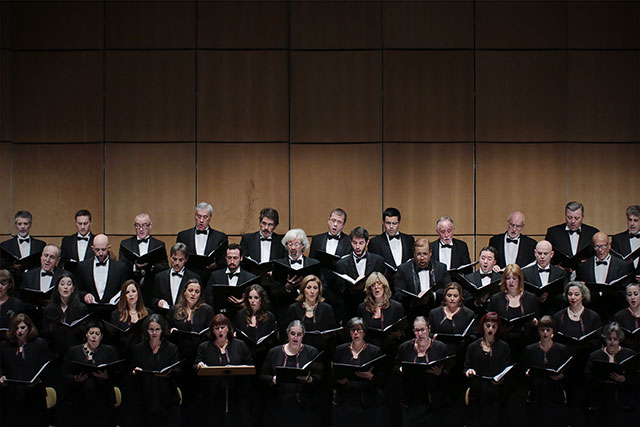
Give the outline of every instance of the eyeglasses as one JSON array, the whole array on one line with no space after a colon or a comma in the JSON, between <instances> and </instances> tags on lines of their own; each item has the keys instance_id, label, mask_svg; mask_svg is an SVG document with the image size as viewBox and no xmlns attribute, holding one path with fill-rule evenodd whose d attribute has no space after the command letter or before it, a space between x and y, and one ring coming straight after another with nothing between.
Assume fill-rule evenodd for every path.
<instances>
[{"instance_id":1,"label":"eyeglasses","mask_svg":"<svg viewBox=\"0 0 640 427\"><path fill-rule=\"evenodd\" d=\"M604 244L606 245L593 245L594 249L597 250L606 249L608 246L608 244Z\"/></svg>"},{"instance_id":2,"label":"eyeglasses","mask_svg":"<svg viewBox=\"0 0 640 427\"><path fill-rule=\"evenodd\" d=\"M352 331L351 332L357 333L361 333L365 331L361 328L354 328L350 330Z\"/></svg>"},{"instance_id":3,"label":"eyeglasses","mask_svg":"<svg viewBox=\"0 0 640 427\"><path fill-rule=\"evenodd\" d=\"M151 224L134 224L135 229L148 229L150 225Z\"/></svg>"}]
</instances>

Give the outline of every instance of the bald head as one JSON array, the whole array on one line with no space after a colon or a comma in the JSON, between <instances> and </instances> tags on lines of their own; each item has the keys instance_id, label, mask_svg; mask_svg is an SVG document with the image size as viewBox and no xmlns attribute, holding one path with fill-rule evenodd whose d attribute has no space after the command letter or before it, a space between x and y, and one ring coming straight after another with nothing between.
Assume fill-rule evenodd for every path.
<instances>
[{"instance_id":1,"label":"bald head","mask_svg":"<svg viewBox=\"0 0 640 427\"><path fill-rule=\"evenodd\" d=\"M92 247L93 253L94 251L95 256L100 262L104 262L108 258L109 254L109 250L111 249L111 245L109 245L109 241L107 236L103 234L100 234L95 236Z\"/></svg>"},{"instance_id":2,"label":"bald head","mask_svg":"<svg viewBox=\"0 0 640 427\"><path fill-rule=\"evenodd\" d=\"M550 242L546 240L541 240L543 241L538 242L535 249L535 255L536 261L539 267L543 268L547 268L550 263L554 253L552 249L552 246Z\"/></svg>"},{"instance_id":3,"label":"bald head","mask_svg":"<svg viewBox=\"0 0 640 427\"><path fill-rule=\"evenodd\" d=\"M609 238L607 234L603 232L599 232L593 235L592 241L594 249L596 253L596 257L600 260L603 260L607 258L609 254L611 245L610 246Z\"/></svg>"},{"instance_id":4,"label":"bald head","mask_svg":"<svg viewBox=\"0 0 640 427\"><path fill-rule=\"evenodd\" d=\"M59 261L60 257L60 251L57 246L52 244L47 244L43 250L41 256L41 267L43 271L51 272L57 265Z\"/></svg>"},{"instance_id":5,"label":"bald head","mask_svg":"<svg viewBox=\"0 0 640 427\"><path fill-rule=\"evenodd\" d=\"M525 217L523 213L519 211L513 211L509 216L507 220L507 226L508 224L507 232L510 238L515 239L519 237L525 225Z\"/></svg>"}]
</instances>

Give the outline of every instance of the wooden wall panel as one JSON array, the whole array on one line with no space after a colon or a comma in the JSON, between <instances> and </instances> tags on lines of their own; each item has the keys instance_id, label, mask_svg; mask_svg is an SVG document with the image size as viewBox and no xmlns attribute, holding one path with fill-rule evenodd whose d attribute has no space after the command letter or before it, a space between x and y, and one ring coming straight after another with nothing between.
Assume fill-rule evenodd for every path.
<instances>
[{"instance_id":1,"label":"wooden wall panel","mask_svg":"<svg viewBox=\"0 0 640 427\"><path fill-rule=\"evenodd\" d=\"M626 220L625 211L628 206L640 204L640 192L637 184L640 180L640 170L637 165L637 160L640 149L640 144L609 144L569 144L568 150L571 155L571 161L568 166L568 199L581 201L585 207L585 223L595 226L610 234L614 234L626 229Z\"/></svg>"},{"instance_id":2,"label":"wooden wall panel","mask_svg":"<svg viewBox=\"0 0 640 427\"><path fill-rule=\"evenodd\" d=\"M0 145L0 235L9 235L12 231L12 220L13 216L11 211L13 207L12 183L12 144L3 141Z\"/></svg>"},{"instance_id":3,"label":"wooden wall panel","mask_svg":"<svg viewBox=\"0 0 640 427\"><path fill-rule=\"evenodd\" d=\"M258 214L263 207L272 207L278 210L280 218L279 232L286 231L288 222L289 173L288 144L284 143L244 144L198 143L198 178L197 185L198 191L197 200L210 202L214 208L213 220L214 228L221 230L228 234L240 234L257 231L258 227Z\"/></svg>"},{"instance_id":4,"label":"wooden wall panel","mask_svg":"<svg viewBox=\"0 0 640 427\"><path fill-rule=\"evenodd\" d=\"M11 17L3 25L7 23L10 36L9 44L15 49L99 49L103 47L103 3L99 1L46 1L3 1L3 6L8 5L6 12Z\"/></svg>"},{"instance_id":5,"label":"wooden wall panel","mask_svg":"<svg viewBox=\"0 0 640 427\"><path fill-rule=\"evenodd\" d=\"M382 156L380 144L364 144L312 145L300 144L291 146L291 228L302 228L310 235L327 231L327 219L331 210L338 207L344 208L348 215L348 221L345 227L348 231L357 226L362 225L373 235L378 234L381 221L380 216L382 212Z\"/></svg>"},{"instance_id":6,"label":"wooden wall panel","mask_svg":"<svg viewBox=\"0 0 640 427\"><path fill-rule=\"evenodd\" d=\"M334 1L330 0L316 1L297 0L290 3L291 17L291 47L295 49L376 49L381 47L381 17L382 1L371 0L367 1Z\"/></svg>"},{"instance_id":7,"label":"wooden wall panel","mask_svg":"<svg viewBox=\"0 0 640 427\"><path fill-rule=\"evenodd\" d=\"M474 80L473 69L474 59L472 51L384 51L384 141L472 141L474 133L474 102L473 95Z\"/></svg>"},{"instance_id":8,"label":"wooden wall panel","mask_svg":"<svg viewBox=\"0 0 640 427\"><path fill-rule=\"evenodd\" d=\"M289 10L287 1L278 1L274 0L266 1L260 0L256 1L198 1L198 47L204 49L208 48L227 49L240 48L245 49L274 48L285 49L289 47Z\"/></svg>"},{"instance_id":9,"label":"wooden wall panel","mask_svg":"<svg viewBox=\"0 0 640 427\"><path fill-rule=\"evenodd\" d=\"M11 91L12 127L13 141L22 142L96 142L102 139L102 87L102 52L55 52L13 52L12 56Z\"/></svg>"},{"instance_id":10,"label":"wooden wall panel","mask_svg":"<svg viewBox=\"0 0 640 427\"><path fill-rule=\"evenodd\" d=\"M568 44L570 49L636 49L640 48L640 1L631 1L589 0L585 1L568 1Z\"/></svg>"},{"instance_id":11,"label":"wooden wall panel","mask_svg":"<svg viewBox=\"0 0 640 427\"><path fill-rule=\"evenodd\" d=\"M105 132L107 141L193 141L195 136L195 53L182 51L133 51L127 52L106 52L106 115Z\"/></svg>"},{"instance_id":12,"label":"wooden wall panel","mask_svg":"<svg viewBox=\"0 0 640 427\"><path fill-rule=\"evenodd\" d=\"M110 143L106 145L105 171L105 221L107 234L120 234L129 235L134 232L133 224L135 216L142 212L150 213L154 226L153 231L159 234L174 234L183 229L193 226L193 212L195 193L195 147L193 143L175 144L150 143L142 144L130 143L126 144Z\"/></svg>"},{"instance_id":13,"label":"wooden wall panel","mask_svg":"<svg viewBox=\"0 0 640 427\"><path fill-rule=\"evenodd\" d=\"M196 5L195 1L179 0L164 0L160 1L150 0L120 0L106 2L106 45L107 49L127 48L132 49L170 49L195 48L195 26L196 18L195 11Z\"/></svg>"},{"instance_id":14,"label":"wooden wall panel","mask_svg":"<svg viewBox=\"0 0 640 427\"><path fill-rule=\"evenodd\" d=\"M434 234L437 219L445 215L452 216L456 225L456 234L473 234L473 145L469 143L429 144L410 143L404 144L384 144L384 196L383 209L392 206L398 208L402 214L402 223L401 230L410 234ZM382 209L378 214L378 221L381 221Z\"/></svg>"},{"instance_id":15,"label":"wooden wall panel","mask_svg":"<svg viewBox=\"0 0 640 427\"><path fill-rule=\"evenodd\" d=\"M567 99L568 95L567 68L567 56L565 52L477 52L477 132L479 141L494 142L566 141L567 131Z\"/></svg>"},{"instance_id":16,"label":"wooden wall panel","mask_svg":"<svg viewBox=\"0 0 640 427\"><path fill-rule=\"evenodd\" d=\"M362 51L332 52L292 52L291 125L292 142L373 142L381 140L381 101L382 95L381 72L381 54L376 51Z\"/></svg>"},{"instance_id":17,"label":"wooden wall panel","mask_svg":"<svg viewBox=\"0 0 640 427\"><path fill-rule=\"evenodd\" d=\"M13 210L29 210L34 217L32 230L34 235L50 236L71 234L76 231L74 220L75 212L80 209L87 209L92 212L94 231L101 232L103 225L103 217L102 144L13 144Z\"/></svg>"},{"instance_id":18,"label":"wooden wall panel","mask_svg":"<svg viewBox=\"0 0 640 427\"><path fill-rule=\"evenodd\" d=\"M12 52L8 50L0 50L0 142L7 142L11 140L12 130L11 132L12 122L11 95L11 84L12 80L11 77L12 71L11 60Z\"/></svg>"},{"instance_id":19,"label":"wooden wall panel","mask_svg":"<svg viewBox=\"0 0 640 427\"><path fill-rule=\"evenodd\" d=\"M476 2L476 48L504 48L508 49L521 48L567 48L567 2L560 0L537 0L533 1L482 1Z\"/></svg>"},{"instance_id":20,"label":"wooden wall panel","mask_svg":"<svg viewBox=\"0 0 640 427\"><path fill-rule=\"evenodd\" d=\"M384 48L406 48L410 49L431 48L449 49L454 48L473 48L473 1L426 1L404 0L384 0L383 5L383 44Z\"/></svg>"},{"instance_id":21,"label":"wooden wall panel","mask_svg":"<svg viewBox=\"0 0 640 427\"><path fill-rule=\"evenodd\" d=\"M289 63L289 56L287 51L200 51L198 57L198 141L288 141L289 112L288 107L289 83L288 77Z\"/></svg>"},{"instance_id":22,"label":"wooden wall panel","mask_svg":"<svg viewBox=\"0 0 640 427\"><path fill-rule=\"evenodd\" d=\"M564 221L564 207L567 202L567 144L483 144L478 144L476 165L477 171L477 233L492 235L504 232L506 228L506 220L511 211L520 210L525 214L526 221L525 234L545 234L548 227Z\"/></svg>"},{"instance_id":23,"label":"wooden wall panel","mask_svg":"<svg viewBox=\"0 0 640 427\"><path fill-rule=\"evenodd\" d=\"M569 55L569 141L625 142L640 141L640 123L637 118L640 112L640 70L637 52L593 51L571 51Z\"/></svg>"}]
</instances>

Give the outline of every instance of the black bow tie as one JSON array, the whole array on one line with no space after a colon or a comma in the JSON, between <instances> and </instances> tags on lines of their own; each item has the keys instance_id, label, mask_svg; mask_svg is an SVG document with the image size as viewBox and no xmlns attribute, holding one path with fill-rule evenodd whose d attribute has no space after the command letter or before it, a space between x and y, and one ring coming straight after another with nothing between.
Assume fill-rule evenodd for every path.
<instances>
[{"instance_id":1,"label":"black bow tie","mask_svg":"<svg viewBox=\"0 0 640 427\"><path fill-rule=\"evenodd\" d=\"M272 237L266 237L260 236L260 241L272 241Z\"/></svg>"},{"instance_id":2,"label":"black bow tie","mask_svg":"<svg viewBox=\"0 0 640 427\"><path fill-rule=\"evenodd\" d=\"M26 238L18 238L18 240L19 244L24 243L28 243L30 242L30 238L28 237Z\"/></svg>"},{"instance_id":3,"label":"black bow tie","mask_svg":"<svg viewBox=\"0 0 640 427\"><path fill-rule=\"evenodd\" d=\"M174 276L176 276L182 278L183 276L183 274L178 272L172 271L171 275Z\"/></svg>"},{"instance_id":4,"label":"black bow tie","mask_svg":"<svg viewBox=\"0 0 640 427\"><path fill-rule=\"evenodd\" d=\"M85 237L77 236L77 240L80 241L80 240L87 241L88 243L89 237Z\"/></svg>"},{"instance_id":5,"label":"black bow tie","mask_svg":"<svg viewBox=\"0 0 640 427\"><path fill-rule=\"evenodd\" d=\"M507 243L511 243L518 244L518 239L516 238L517 239L512 239L508 237L506 237L506 241Z\"/></svg>"},{"instance_id":6,"label":"black bow tie","mask_svg":"<svg viewBox=\"0 0 640 427\"><path fill-rule=\"evenodd\" d=\"M229 280L230 280L234 277L238 277L239 276L239 272L231 272L227 273L227 275Z\"/></svg>"},{"instance_id":7,"label":"black bow tie","mask_svg":"<svg viewBox=\"0 0 640 427\"><path fill-rule=\"evenodd\" d=\"M362 257L358 257L358 256L354 254L354 256L356 263L359 263L361 261L366 260L367 257L366 252Z\"/></svg>"},{"instance_id":8,"label":"black bow tie","mask_svg":"<svg viewBox=\"0 0 640 427\"><path fill-rule=\"evenodd\" d=\"M606 265L609 263L606 261L602 261L596 260L596 266L601 265Z\"/></svg>"},{"instance_id":9,"label":"black bow tie","mask_svg":"<svg viewBox=\"0 0 640 427\"><path fill-rule=\"evenodd\" d=\"M327 237L328 240L338 240L340 239L340 235L336 235L328 234Z\"/></svg>"},{"instance_id":10,"label":"black bow tie","mask_svg":"<svg viewBox=\"0 0 640 427\"><path fill-rule=\"evenodd\" d=\"M629 233L629 237L630 239L635 238L639 238L640 240L640 233L635 234L631 233Z\"/></svg>"},{"instance_id":11,"label":"black bow tie","mask_svg":"<svg viewBox=\"0 0 640 427\"><path fill-rule=\"evenodd\" d=\"M95 263L96 267L106 266L107 264L107 260L106 260L102 262L101 262L97 260L96 265Z\"/></svg>"},{"instance_id":12,"label":"black bow tie","mask_svg":"<svg viewBox=\"0 0 640 427\"><path fill-rule=\"evenodd\" d=\"M490 273L480 273L481 280L482 279L483 279L487 277L491 277L492 275L491 271Z\"/></svg>"},{"instance_id":13,"label":"black bow tie","mask_svg":"<svg viewBox=\"0 0 640 427\"><path fill-rule=\"evenodd\" d=\"M578 235L582 232L581 231L580 229L576 230L567 230L569 234L570 235L574 235L572 234L577 233Z\"/></svg>"},{"instance_id":14,"label":"black bow tie","mask_svg":"<svg viewBox=\"0 0 640 427\"><path fill-rule=\"evenodd\" d=\"M431 265L428 266L424 268L418 268L417 270L418 272L425 271L430 271L431 269Z\"/></svg>"},{"instance_id":15,"label":"black bow tie","mask_svg":"<svg viewBox=\"0 0 640 427\"><path fill-rule=\"evenodd\" d=\"M50 271L41 271L41 277L49 276L53 277L53 273Z\"/></svg>"},{"instance_id":16,"label":"black bow tie","mask_svg":"<svg viewBox=\"0 0 640 427\"><path fill-rule=\"evenodd\" d=\"M303 265L302 264L302 258L301 258L297 260L291 260L290 258L290 265L299 264Z\"/></svg>"},{"instance_id":17,"label":"black bow tie","mask_svg":"<svg viewBox=\"0 0 640 427\"><path fill-rule=\"evenodd\" d=\"M538 272L541 273L550 273L550 268L539 268L538 266Z\"/></svg>"},{"instance_id":18,"label":"black bow tie","mask_svg":"<svg viewBox=\"0 0 640 427\"><path fill-rule=\"evenodd\" d=\"M396 239L400 240L400 236L399 234L395 234L397 235L389 236L388 237L390 241L394 239Z\"/></svg>"},{"instance_id":19,"label":"black bow tie","mask_svg":"<svg viewBox=\"0 0 640 427\"><path fill-rule=\"evenodd\" d=\"M208 234L208 229L204 230L200 230L196 229L196 235L205 234L205 235Z\"/></svg>"},{"instance_id":20,"label":"black bow tie","mask_svg":"<svg viewBox=\"0 0 640 427\"><path fill-rule=\"evenodd\" d=\"M138 239L137 242L139 244L144 243L148 243L149 241L149 237L147 237L143 239Z\"/></svg>"}]
</instances>

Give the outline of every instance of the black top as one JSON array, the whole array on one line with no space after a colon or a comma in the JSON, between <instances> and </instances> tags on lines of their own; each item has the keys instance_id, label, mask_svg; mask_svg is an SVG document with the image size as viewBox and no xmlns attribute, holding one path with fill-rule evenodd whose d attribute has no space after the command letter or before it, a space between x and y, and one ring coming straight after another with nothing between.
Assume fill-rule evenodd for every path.
<instances>
[{"instance_id":1,"label":"black top","mask_svg":"<svg viewBox=\"0 0 640 427\"><path fill-rule=\"evenodd\" d=\"M0 328L8 328L9 323L12 317L17 314L25 312L25 305L20 299L10 296L9 296L7 301L6 301L0 305Z\"/></svg>"},{"instance_id":2,"label":"black top","mask_svg":"<svg viewBox=\"0 0 640 427\"><path fill-rule=\"evenodd\" d=\"M346 402L355 405L371 406L381 404L384 400L384 396L379 388L382 381L382 375L374 370L372 380L358 378L356 379L350 378L344 385L334 381L336 393L334 401L339 404ZM381 349L375 345L367 343L355 359L349 347L351 343L345 343L338 346L335 351L334 362L337 363L360 366L382 355Z\"/></svg>"},{"instance_id":3,"label":"black top","mask_svg":"<svg viewBox=\"0 0 640 427\"><path fill-rule=\"evenodd\" d=\"M500 373L510 364L511 358L509 347L504 341L497 339L493 344L491 352L485 352L482 347L480 338L469 345L467 349L464 366L465 370L474 369L478 376L494 376Z\"/></svg>"},{"instance_id":4,"label":"black top","mask_svg":"<svg viewBox=\"0 0 640 427\"><path fill-rule=\"evenodd\" d=\"M181 366L177 366L168 377L160 377L153 374L139 372L135 375L137 382L136 384L137 388L136 393L132 394L137 400L138 404L147 405L178 405L179 399L174 376ZM152 350L148 342L142 342L135 346L133 352L133 368L138 367L144 370L159 371L166 367L178 362L179 358L177 346L171 342L163 341L157 353L153 354Z\"/></svg>"},{"instance_id":5,"label":"black top","mask_svg":"<svg viewBox=\"0 0 640 427\"><path fill-rule=\"evenodd\" d=\"M501 317L508 319L510 319L526 315L527 314L534 313L538 318L539 312L537 297L533 294L525 290L520 299L520 306L516 311L510 309L506 294L502 292L498 292L491 297L488 307L488 311L494 311Z\"/></svg>"},{"instance_id":6,"label":"black top","mask_svg":"<svg viewBox=\"0 0 640 427\"><path fill-rule=\"evenodd\" d=\"M189 321L185 318L180 320L176 320L177 306L174 305L169 311L168 318L171 328L175 328L182 331L190 331L199 332L208 327L210 322L214 315L213 308L204 302L192 315L191 321Z\"/></svg>"},{"instance_id":7,"label":"black top","mask_svg":"<svg viewBox=\"0 0 640 427\"><path fill-rule=\"evenodd\" d=\"M443 405L446 400L445 383L445 371L440 376L432 375L423 376L419 375L415 376L405 374L401 375L404 383L404 394L402 399L404 403L409 406L421 406L426 405L434 407L439 407ZM427 363L442 359L447 356L447 346L443 343L433 339L425 357L418 357L414 338L401 344L397 352L396 361L399 368L401 362L422 363ZM425 391L425 381L427 386Z\"/></svg>"},{"instance_id":8,"label":"black top","mask_svg":"<svg viewBox=\"0 0 640 427\"><path fill-rule=\"evenodd\" d=\"M389 302L389 307L381 310L381 318L374 318L374 313L367 312L365 302L360 303L357 311L357 315L362 318L366 326L369 328L383 329L401 319L404 315L404 307L398 302L391 299Z\"/></svg>"},{"instance_id":9,"label":"black top","mask_svg":"<svg viewBox=\"0 0 640 427\"><path fill-rule=\"evenodd\" d=\"M245 333L251 341L256 342L256 341L272 332L276 327L275 317L271 312L267 312L267 320L263 322L257 322L255 327L249 326L246 319L246 309L241 309L236 315L235 322L234 324L236 329Z\"/></svg>"},{"instance_id":10,"label":"black top","mask_svg":"<svg viewBox=\"0 0 640 427\"><path fill-rule=\"evenodd\" d=\"M93 360L89 360L87 355L83 349L83 345L77 345L70 348L65 357L64 362L64 369L65 377L70 384L68 390L73 396L70 400L76 404L105 407L105 406L112 407L115 402L115 397L113 388L116 383L115 378L112 377L113 371L108 370L109 378L103 379L90 374L86 380L82 382L74 382L74 376L78 373L74 366L73 362L79 362L84 364L97 365L118 361L118 355L114 347L107 345L100 345L92 355Z\"/></svg>"},{"instance_id":11,"label":"black top","mask_svg":"<svg viewBox=\"0 0 640 427\"><path fill-rule=\"evenodd\" d=\"M458 312L454 314L451 320L446 318L444 307L442 306L431 310L429 313L429 323L433 334L441 333L444 334L462 334L464 331L475 316L475 313L470 309L463 306Z\"/></svg>"},{"instance_id":12,"label":"black top","mask_svg":"<svg viewBox=\"0 0 640 427\"><path fill-rule=\"evenodd\" d=\"M601 326L601 322L600 317L597 313L590 309L585 307L580 320L578 321L574 321L569 318L568 312L569 308L568 307L555 313L553 317L556 324L557 331L574 338L578 338L587 334L597 329Z\"/></svg>"},{"instance_id":13,"label":"black top","mask_svg":"<svg viewBox=\"0 0 640 427\"><path fill-rule=\"evenodd\" d=\"M614 319L620 326L628 331L633 331L640 328L640 317L635 317L628 307L619 311L614 315ZM640 351L640 339L637 332L634 336L626 331L625 339L623 342L625 347L630 348L637 352Z\"/></svg>"},{"instance_id":14,"label":"black top","mask_svg":"<svg viewBox=\"0 0 640 427\"><path fill-rule=\"evenodd\" d=\"M211 340L206 341L201 343L198 347L197 355L193 364L193 370L198 371L197 365L202 362L208 366L241 365L253 365L252 357L248 346L242 341L236 338L229 341L225 353L222 354L219 347ZM246 377L235 376L230 378L230 399L242 399L247 393L248 385ZM202 379L211 399L211 394L215 394L224 392L224 383L220 377L203 377Z\"/></svg>"},{"instance_id":15,"label":"black top","mask_svg":"<svg viewBox=\"0 0 640 427\"><path fill-rule=\"evenodd\" d=\"M523 352L522 361L522 368L526 373L526 370L533 366L544 368L557 369L568 360L571 354L568 348L564 344L554 342L548 352L544 352L538 343L534 343L527 346ZM550 402L561 405L564 401L564 380L555 380L547 376L529 375L530 389L529 399L533 402Z\"/></svg>"},{"instance_id":16,"label":"black top","mask_svg":"<svg viewBox=\"0 0 640 427\"><path fill-rule=\"evenodd\" d=\"M44 339L37 337L36 339L27 342L23 348L22 353L18 353L18 346L6 340L0 343L0 376L4 376L9 379L23 380L30 381L46 362L50 360L47 343ZM31 388L25 384L13 383L9 383L2 390L3 403L19 402L21 403L30 402L36 407L42 406L44 387L41 381ZM42 399L37 401L34 399Z\"/></svg>"}]
</instances>

